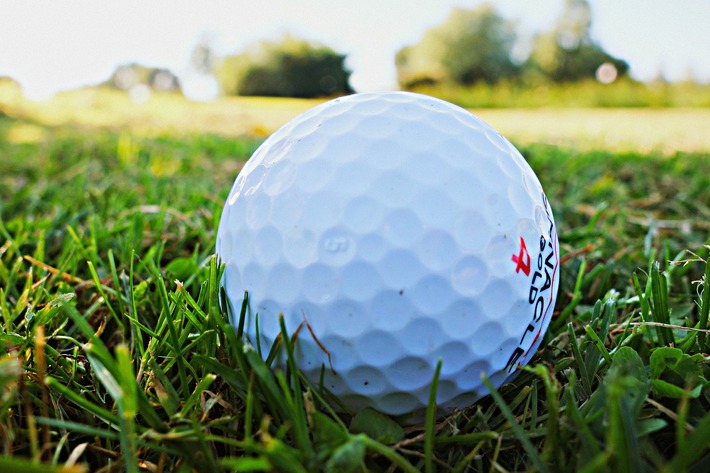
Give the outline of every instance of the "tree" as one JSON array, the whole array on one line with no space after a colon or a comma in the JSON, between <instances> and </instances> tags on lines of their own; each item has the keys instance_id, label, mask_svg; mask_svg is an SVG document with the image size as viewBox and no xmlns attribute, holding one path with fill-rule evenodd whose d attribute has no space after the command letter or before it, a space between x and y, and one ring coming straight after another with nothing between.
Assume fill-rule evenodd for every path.
<instances>
[{"instance_id":1,"label":"tree","mask_svg":"<svg viewBox=\"0 0 710 473\"><path fill-rule=\"evenodd\" d=\"M481 81L495 83L503 79L514 77L518 74L519 69L510 56L516 39L516 35L510 24L503 19L490 4L485 4L477 8L470 10L459 8L454 8L447 19L441 24L427 31L417 44L403 48L396 55L396 64L399 83L403 87L408 88L423 84L452 83L462 85L471 85Z\"/></svg>"},{"instance_id":2,"label":"tree","mask_svg":"<svg viewBox=\"0 0 710 473\"><path fill-rule=\"evenodd\" d=\"M213 73L216 61L216 56L211 45L212 41L209 35L204 35L194 47L190 56L190 67L196 72L201 74L210 75Z\"/></svg>"},{"instance_id":3,"label":"tree","mask_svg":"<svg viewBox=\"0 0 710 473\"><path fill-rule=\"evenodd\" d=\"M586 0L566 0L564 8L553 30L536 38L532 53L526 66L528 73L532 76L541 76L557 82L571 82L594 77L599 67L606 63L613 65L619 76L626 74L628 70L628 64L624 61L614 57L605 52L590 36L591 14L590 8Z\"/></svg>"},{"instance_id":4,"label":"tree","mask_svg":"<svg viewBox=\"0 0 710 473\"><path fill-rule=\"evenodd\" d=\"M265 41L250 50L238 55L226 57L216 72L224 93L229 95L266 96L283 96L309 98L351 93L349 82L350 73L344 66L345 57L322 45L288 37L278 43Z\"/></svg>"}]
</instances>

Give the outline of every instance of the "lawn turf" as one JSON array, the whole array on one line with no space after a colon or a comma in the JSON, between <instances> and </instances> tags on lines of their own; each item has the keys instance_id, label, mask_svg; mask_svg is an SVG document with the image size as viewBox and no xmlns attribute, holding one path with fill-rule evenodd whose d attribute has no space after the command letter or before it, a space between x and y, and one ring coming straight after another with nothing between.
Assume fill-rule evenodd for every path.
<instances>
[{"instance_id":1,"label":"lawn turf","mask_svg":"<svg viewBox=\"0 0 710 473\"><path fill-rule=\"evenodd\" d=\"M17 120L0 117L0 449L0 471L361 471L609 471L707 471L710 467L710 402L707 329L710 300L710 156L706 153L642 153L576 150L529 143L520 148L541 179L557 220L563 261L556 315L533 363L511 384L449 418L403 429L384 416L367 411L354 418L332 415L320 390L293 373L273 373L255 352L246 350L219 308L219 266L213 256L216 230L223 202L239 168L258 145L260 139L188 134L141 137L134 134Z\"/></svg>"}]
</instances>

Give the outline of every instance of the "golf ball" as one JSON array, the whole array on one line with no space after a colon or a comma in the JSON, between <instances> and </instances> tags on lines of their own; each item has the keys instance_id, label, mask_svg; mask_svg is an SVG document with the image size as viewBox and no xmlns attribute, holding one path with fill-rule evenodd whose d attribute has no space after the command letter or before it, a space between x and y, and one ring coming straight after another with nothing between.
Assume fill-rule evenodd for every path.
<instances>
[{"instance_id":1,"label":"golf ball","mask_svg":"<svg viewBox=\"0 0 710 473\"><path fill-rule=\"evenodd\" d=\"M425 410L438 360L442 362L436 397L440 415L468 405L488 393L480 375L485 374L496 388L514 375L517 368L528 363L541 341L552 316L559 282L559 249L554 217L538 178L515 147L489 125L462 108L428 96L403 92L354 94L321 104L287 123L262 144L241 170L227 199L218 229L216 251L226 265L222 282L236 318L246 291L250 295L244 330L253 345L261 344L264 357L279 334L281 313L289 335L298 332L294 346L297 365L314 384L321 383L353 412L368 406L395 416Z\"/></svg>"}]
</instances>

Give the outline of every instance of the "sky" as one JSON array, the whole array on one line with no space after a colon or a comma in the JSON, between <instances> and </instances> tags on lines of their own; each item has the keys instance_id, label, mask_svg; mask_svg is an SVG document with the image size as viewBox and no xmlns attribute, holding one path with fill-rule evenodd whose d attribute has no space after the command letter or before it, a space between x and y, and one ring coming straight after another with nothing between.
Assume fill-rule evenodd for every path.
<instances>
[{"instance_id":1,"label":"sky","mask_svg":"<svg viewBox=\"0 0 710 473\"><path fill-rule=\"evenodd\" d=\"M234 54L263 39L277 39L287 34L322 43L347 56L346 64L352 72L351 85L358 91L396 89L394 55L401 47L418 42L427 29L442 22L454 6L474 8L485 0L204 0L200 1L162 0L143 1L61 0L0 0L0 76L9 76L20 82L26 96L37 99L46 98L59 91L106 81L118 65L136 62L147 66L168 68L180 76L183 84L199 82L189 66L190 55L197 42L207 41L218 55ZM607 52L629 62L631 76L640 80L651 80L662 74L668 81L691 78L710 83L710 0L590 0L592 15L592 36ZM541 31L549 31L562 8L563 0L505 0L493 3L501 15L515 24L518 36L524 40Z\"/></svg>"}]
</instances>

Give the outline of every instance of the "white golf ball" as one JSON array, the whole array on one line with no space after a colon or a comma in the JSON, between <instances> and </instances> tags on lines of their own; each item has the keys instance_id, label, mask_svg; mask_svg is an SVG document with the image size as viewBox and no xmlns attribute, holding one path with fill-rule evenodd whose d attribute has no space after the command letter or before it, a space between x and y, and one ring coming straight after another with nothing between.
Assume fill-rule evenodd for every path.
<instances>
[{"instance_id":1,"label":"white golf ball","mask_svg":"<svg viewBox=\"0 0 710 473\"><path fill-rule=\"evenodd\" d=\"M264 357L279 333L279 317L282 313L289 335L300 329L294 349L298 366L313 383L323 385L353 411L369 406L392 416L424 411L438 360L443 360L436 396L440 414L469 405L488 392L480 376L484 373L497 388L532 358L551 319L559 283L558 239L553 215L538 178L518 151L498 132L468 111L438 99L413 93L354 94L319 105L287 123L262 144L240 172L226 202L218 230L217 252L226 266L223 283L234 314L238 317L245 290L250 301L244 332L256 346L257 326Z\"/></svg>"}]
</instances>

